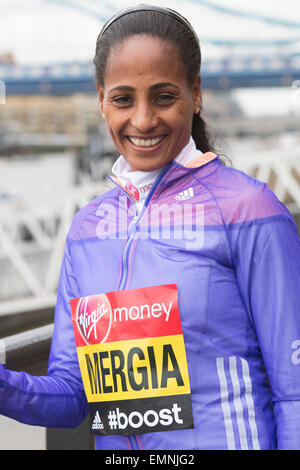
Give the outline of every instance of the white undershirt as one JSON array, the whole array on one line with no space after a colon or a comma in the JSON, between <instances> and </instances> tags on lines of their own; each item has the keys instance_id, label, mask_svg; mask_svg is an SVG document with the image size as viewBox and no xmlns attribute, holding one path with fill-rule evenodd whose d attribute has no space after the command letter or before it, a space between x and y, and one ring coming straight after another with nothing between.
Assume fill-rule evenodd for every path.
<instances>
[{"instance_id":1,"label":"white undershirt","mask_svg":"<svg viewBox=\"0 0 300 470\"><path fill-rule=\"evenodd\" d=\"M128 192L130 192L136 204L137 214L139 215L143 207L148 194L155 180L165 167L152 171L131 171L131 168L126 159L121 154L120 156L112 167L112 174L118 179ZM174 160L182 165L185 165L192 160L202 154L202 152L196 148L195 143L191 136L189 143L186 145Z\"/></svg>"}]
</instances>

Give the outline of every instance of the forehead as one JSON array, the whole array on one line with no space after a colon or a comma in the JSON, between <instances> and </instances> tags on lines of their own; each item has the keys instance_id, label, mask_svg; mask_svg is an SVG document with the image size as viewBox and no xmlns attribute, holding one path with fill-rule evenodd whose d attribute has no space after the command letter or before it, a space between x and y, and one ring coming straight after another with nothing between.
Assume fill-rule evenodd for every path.
<instances>
[{"instance_id":1,"label":"forehead","mask_svg":"<svg viewBox=\"0 0 300 470\"><path fill-rule=\"evenodd\" d=\"M180 53L176 45L158 38L146 35L137 35L129 38L120 43L114 45L111 49L108 57L105 75L105 85L118 83L121 81L127 80L138 82L142 80L146 83L154 81L164 81L172 79L173 82L186 82L186 78L187 74L181 59Z\"/></svg>"}]
</instances>

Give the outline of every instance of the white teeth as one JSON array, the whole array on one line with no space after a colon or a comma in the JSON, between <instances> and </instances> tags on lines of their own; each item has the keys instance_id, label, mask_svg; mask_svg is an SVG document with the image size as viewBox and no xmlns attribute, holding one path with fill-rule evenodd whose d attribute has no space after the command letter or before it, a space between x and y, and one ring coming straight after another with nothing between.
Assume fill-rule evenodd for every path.
<instances>
[{"instance_id":1,"label":"white teeth","mask_svg":"<svg viewBox=\"0 0 300 470\"><path fill-rule=\"evenodd\" d=\"M142 147L149 147L157 145L157 144L163 140L164 136L163 137L159 137L151 139L141 139L139 138L129 137L129 139L135 146Z\"/></svg>"}]
</instances>

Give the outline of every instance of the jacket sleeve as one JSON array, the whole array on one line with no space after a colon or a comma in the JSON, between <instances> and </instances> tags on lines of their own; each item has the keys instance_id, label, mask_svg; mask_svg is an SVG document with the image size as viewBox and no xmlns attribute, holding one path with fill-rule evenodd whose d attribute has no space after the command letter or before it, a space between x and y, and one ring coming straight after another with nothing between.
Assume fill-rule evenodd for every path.
<instances>
[{"instance_id":1,"label":"jacket sleeve","mask_svg":"<svg viewBox=\"0 0 300 470\"><path fill-rule=\"evenodd\" d=\"M47 376L33 376L27 373L8 370L0 363L0 413L6 416L27 424L49 427L76 427L88 415L88 407L81 379L74 338L69 300L76 296L76 281L73 275L67 242L60 274L55 313L54 329Z\"/></svg>"},{"instance_id":2,"label":"jacket sleeve","mask_svg":"<svg viewBox=\"0 0 300 470\"><path fill-rule=\"evenodd\" d=\"M233 254L240 291L256 332L271 387L277 430L278 449L300 449L300 289L300 242L296 225L291 215L267 187L263 186L258 198L252 200L252 205L266 208L262 217L238 224L237 230L231 230L234 240Z\"/></svg>"}]
</instances>

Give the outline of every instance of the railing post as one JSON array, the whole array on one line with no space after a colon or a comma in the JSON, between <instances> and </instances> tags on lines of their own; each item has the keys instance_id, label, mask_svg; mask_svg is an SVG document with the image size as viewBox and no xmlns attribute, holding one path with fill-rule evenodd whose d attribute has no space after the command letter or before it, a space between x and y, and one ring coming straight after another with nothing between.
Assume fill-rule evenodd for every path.
<instances>
[{"instance_id":1,"label":"railing post","mask_svg":"<svg viewBox=\"0 0 300 470\"><path fill-rule=\"evenodd\" d=\"M47 450L94 450L95 446L94 442L94 438L90 432L89 427L90 417L87 417L79 426L73 429L66 429L48 428L46 435L46 446Z\"/></svg>"},{"instance_id":2,"label":"railing post","mask_svg":"<svg viewBox=\"0 0 300 470\"><path fill-rule=\"evenodd\" d=\"M52 337L54 324L43 326L38 328L13 335L2 339L3 344L5 345L6 363L7 368L18 371L23 370L27 370L38 363L47 363Z\"/></svg>"}]
</instances>

